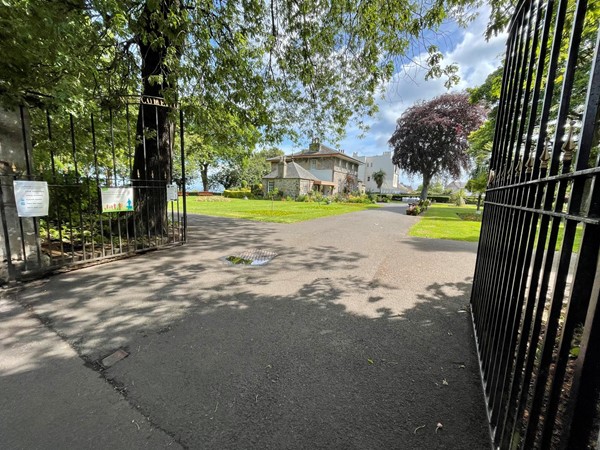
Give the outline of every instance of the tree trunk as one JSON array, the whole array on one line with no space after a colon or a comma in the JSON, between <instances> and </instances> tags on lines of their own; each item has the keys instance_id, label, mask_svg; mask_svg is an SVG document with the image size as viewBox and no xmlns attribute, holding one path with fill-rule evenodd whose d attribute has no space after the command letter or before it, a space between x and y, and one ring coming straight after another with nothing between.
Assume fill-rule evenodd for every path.
<instances>
[{"instance_id":1,"label":"tree trunk","mask_svg":"<svg viewBox=\"0 0 600 450\"><path fill-rule=\"evenodd\" d=\"M203 191L207 192L209 189L208 172L209 164L205 163L202 164L201 173L201 178L203 187Z\"/></svg>"},{"instance_id":2,"label":"tree trunk","mask_svg":"<svg viewBox=\"0 0 600 450\"><path fill-rule=\"evenodd\" d=\"M482 196L482 194L480 193L478 194L477 207L477 211L481 210L480 209L481 202Z\"/></svg>"},{"instance_id":3,"label":"tree trunk","mask_svg":"<svg viewBox=\"0 0 600 450\"><path fill-rule=\"evenodd\" d=\"M423 175L423 186L420 197L421 200L426 200L427 198L428 191L431 180L432 177L427 175Z\"/></svg>"},{"instance_id":4,"label":"tree trunk","mask_svg":"<svg viewBox=\"0 0 600 450\"><path fill-rule=\"evenodd\" d=\"M142 61L141 75L142 81L142 95L136 128L136 146L131 177L137 199L135 210L138 232L151 235L162 234L166 231L167 217L166 183L171 182L171 153L173 144L172 133L174 129L170 117L171 110L163 100L165 90L171 87L169 81L170 69L165 63L168 51L174 44L162 31L170 11L177 6L177 0L164 0L159 3L160 12L159 16L146 4L140 18L140 23L144 25L143 36L137 35L137 41ZM160 35L163 40L161 45L157 45L151 36Z\"/></svg>"}]
</instances>

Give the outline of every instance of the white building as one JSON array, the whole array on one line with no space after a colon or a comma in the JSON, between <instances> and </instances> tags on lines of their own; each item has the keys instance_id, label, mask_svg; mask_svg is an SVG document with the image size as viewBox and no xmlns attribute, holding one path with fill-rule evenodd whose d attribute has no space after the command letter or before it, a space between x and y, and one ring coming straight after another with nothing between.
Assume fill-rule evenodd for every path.
<instances>
[{"instance_id":1,"label":"white building","mask_svg":"<svg viewBox=\"0 0 600 450\"><path fill-rule=\"evenodd\" d=\"M381 155L373 156L360 156L355 152L352 157L365 163L359 167L359 178L365 185L366 192L378 193L379 191L377 184L373 178L373 174L381 169L386 174L381 189L381 193L386 194L400 194L409 192L411 189L403 185L399 181L399 168L392 163L392 155L389 150Z\"/></svg>"}]
</instances>

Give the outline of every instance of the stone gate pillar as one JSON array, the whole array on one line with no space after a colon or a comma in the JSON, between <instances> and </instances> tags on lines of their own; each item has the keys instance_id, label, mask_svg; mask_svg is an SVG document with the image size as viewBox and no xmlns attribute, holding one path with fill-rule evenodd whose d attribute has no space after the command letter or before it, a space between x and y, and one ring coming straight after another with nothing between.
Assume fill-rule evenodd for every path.
<instances>
[{"instance_id":1,"label":"stone gate pillar","mask_svg":"<svg viewBox=\"0 0 600 450\"><path fill-rule=\"evenodd\" d=\"M0 281L5 281L15 276L18 272L39 266L39 259L37 255L37 237L34 232L34 218L24 218L20 221L17 213L14 195L13 182L17 177L27 180L28 164L31 168L31 147L29 115L26 108L17 107L12 110L0 108L0 222ZM28 261L26 268L24 260Z\"/></svg>"}]
</instances>

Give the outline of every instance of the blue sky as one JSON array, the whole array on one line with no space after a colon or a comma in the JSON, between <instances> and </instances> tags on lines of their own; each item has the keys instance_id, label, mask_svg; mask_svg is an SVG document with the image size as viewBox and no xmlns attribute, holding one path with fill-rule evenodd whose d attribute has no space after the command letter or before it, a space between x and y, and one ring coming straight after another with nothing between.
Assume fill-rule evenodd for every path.
<instances>
[{"instance_id":1,"label":"blue sky","mask_svg":"<svg viewBox=\"0 0 600 450\"><path fill-rule=\"evenodd\" d=\"M406 108L421 100L428 100L448 91L444 86L444 80L440 79L424 81L425 71L414 64L406 64L382 89L382 94L378 101L379 114L367 121L371 128L360 138L361 131L357 127L352 125L347 128L347 136L336 148L342 149L348 154L355 152L365 156L377 155L389 150L387 143L395 129L396 120ZM460 28L456 25L450 24L446 25L440 38L436 44L443 53L445 63L456 63L459 67L460 82L449 91L459 91L482 84L487 76L501 64L505 47L506 35L502 34L486 41L484 34L490 10L486 7L480 10L479 17L466 28ZM279 147L287 154L298 151L302 148L288 142ZM404 181L417 185L421 182L416 176L413 180L403 176Z\"/></svg>"}]
</instances>

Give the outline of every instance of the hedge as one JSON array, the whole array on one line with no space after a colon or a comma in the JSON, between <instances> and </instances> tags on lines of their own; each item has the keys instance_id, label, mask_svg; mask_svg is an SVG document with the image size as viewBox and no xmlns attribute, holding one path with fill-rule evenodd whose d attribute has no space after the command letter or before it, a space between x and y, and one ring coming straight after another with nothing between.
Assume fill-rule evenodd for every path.
<instances>
[{"instance_id":1,"label":"hedge","mask_svg":"<svg viewBox=\"0 0 600 450\"><path fill-rule=\"evenodd\" d=\"M226 190L223 192L223 196L229 198L235 198L242 199L246 197L249 198L252 196L251 191L249 188L245 189Z\"/></svg>"}]
</instances>

